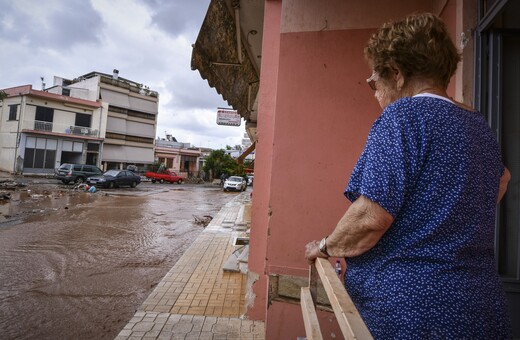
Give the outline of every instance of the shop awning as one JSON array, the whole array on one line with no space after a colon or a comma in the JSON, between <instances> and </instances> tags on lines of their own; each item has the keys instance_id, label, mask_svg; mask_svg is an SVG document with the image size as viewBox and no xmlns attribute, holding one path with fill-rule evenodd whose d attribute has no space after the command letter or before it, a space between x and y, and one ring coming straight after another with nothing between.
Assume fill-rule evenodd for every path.
<instances>
[{"instance_id":1,"label":"shop awning","mask_svg":"<svg viewBox=\"0 0 520 340\"><path fill-rule=\"evenodd\" d=\"M159 158L172 158L172 159L176 157L177 156L179 155L177 154L172 154L174 153L170 154L160 153L156 153L155 156Z\"/></svg>"},{"instance_id":2,"label":"shop awning","mask_svg":"<svg viewBox=\"0 0 520 340\"><path fill-rule=\"evenodd\" d=\"M128 94L112 91L105 89L101 89L101 100L109 103L114 106L140 111L152 114L157 114L158 110L157 97L150 97L149 96L150 100L146 99L138 98Z\"/></svg>"},{"instance_id":3,"label":"shop awning","mask_svg":"<svg viewBox=\"0 0 520 340\"><path fill-rule=\"evenodd\" d=\"M153 163L154 159L154 153L152 148L145 148L128 146L120 145L109 145L105 144L103 148L102 159L104 161L115 162L138 163L142 163L146 164Z\"/></svg>"},{"instance_id":4,"label":"shop awning","mask_svg":"<svg viewBox=\"0 0 520 340\"><path fill-rule=\"evenodd\" d=\"M242 43L242 62L239 61L237 45L237 32L235 19L225 0L212 0L209 7L197 39L193 47L191 65L192 70L198 70L202 78L207 80L210 86L215 88L218 93L245 119L249 119L251 109L259 89L259 76L246 51Z\"/></svg>"}]
</instances>

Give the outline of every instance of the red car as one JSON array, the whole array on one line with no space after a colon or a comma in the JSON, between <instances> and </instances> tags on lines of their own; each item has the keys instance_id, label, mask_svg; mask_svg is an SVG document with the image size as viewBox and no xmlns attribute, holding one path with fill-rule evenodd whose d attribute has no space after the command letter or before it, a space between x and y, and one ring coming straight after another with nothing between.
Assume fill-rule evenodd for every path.
<instances>
[{"instance_id":1,"label":"red car","mask_svg":"<svg viewBox=\"0 0 520 340\"><path fill-rule=\"evenodd\" d=\"M147 172L145 173L145 177L150 178L152 183L155 183L157 180L161 183L167 182L174 183L182 184L184 182L184 178L180 176L179 176L174 172L166 170L166 171L158 173L154 172Z\"/></svg>"}]
</instances>

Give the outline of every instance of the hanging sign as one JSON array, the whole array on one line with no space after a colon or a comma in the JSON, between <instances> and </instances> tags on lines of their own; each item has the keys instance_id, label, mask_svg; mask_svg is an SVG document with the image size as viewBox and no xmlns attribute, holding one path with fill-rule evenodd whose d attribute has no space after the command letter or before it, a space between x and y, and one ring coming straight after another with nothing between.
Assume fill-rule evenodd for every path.
<instances>
[{"instance_id":1,"label":"hanging sign","mask_svg":"<svg viewBox=\"0 0 520 340\"><path fill-rule=\"evenodd\" d=\"M240 126L241 124L241 118L239 114L238 114L236 110L224 109L218 109L217 114L217 124L219 125L234 126Z\"/></svg>"}]
</instances>

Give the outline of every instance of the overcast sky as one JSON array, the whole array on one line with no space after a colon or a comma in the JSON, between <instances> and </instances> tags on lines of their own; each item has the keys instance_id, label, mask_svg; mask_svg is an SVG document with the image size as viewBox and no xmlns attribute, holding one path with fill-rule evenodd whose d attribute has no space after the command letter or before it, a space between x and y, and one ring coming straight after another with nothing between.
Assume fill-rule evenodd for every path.
<instances>
[{"instance_id":1,"label":"overcast sky","mask_svg":"<svg viewBox=\"0 0 520 340\"><path fill-rule=\"evenodd\" d=\"M216 107L229 107L222 97L201 78L199 72L191 70L191 45L195 42L209 4L208 0L0 0L0 88L31 84L37 90L41 89L40 77L44 77L47 87L51 86L55 75L69 79L94 71L110 74L117 68L121 77L140 83L159 93L160 98L157 136L164 137L166 132L176 137L178 141L198 146L217 148L239 144L245 131L243 121L241 127L229 127L216 125Z\"/></svg>"}]
</instances>

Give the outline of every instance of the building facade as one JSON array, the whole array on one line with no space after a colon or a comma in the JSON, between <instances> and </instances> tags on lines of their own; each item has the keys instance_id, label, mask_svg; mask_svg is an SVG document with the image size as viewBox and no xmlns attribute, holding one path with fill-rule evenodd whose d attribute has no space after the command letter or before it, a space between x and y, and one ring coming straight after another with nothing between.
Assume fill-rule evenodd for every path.
<instances>
[{"instance_id":1,"label":"building facade","mask_svg":"<svg viewBox=\"0 0 520 340\"><path fill-rule=\"evenodd\" d=\"M2 90L9 96L0 102L0 170L13 173L38 174L53 173L54 169L63 163L82 163L94 165L99 165L99 157L103 139L103 133L106 121L102 113L103 105L98 101L72 97L65 95L32 89L31 84Z\"/></svg>"},{"instance_id":2,"label":"building facade","mask_svg":"<svg viewBox=\"0 0 520 340\"><path fill-rule=\"evenodd\" d=\"M198 176L201 169L202 169L199 162L203 153L197 148L191 147L190 143L183 143L170 140L156 139L155 160L160 164L164 164L165 168L175 172L184 177Z\"/></svg>"},{"instance_id":3,"label":"building facade","mask_svg":"<svg viewBox=\"0 0 520 340\"><path fill-rule=\"evenodd\" d=\"M255 167L255 192L252 204L249 263L248 318L265 320L267 339L292 339L305 334L299 300L299 287L307 284L308 266L304 258L304 247L310 240L318 240L332 231L349 204L342 194L355 164L363 149L370 127L381 111L365 81L372 74L363 57L363 49L371 34L385 22L415 12L431 12L442 17L463 57L458 69L448 88L449 95L459 101L476 108L486 117L502 148L503 158L512 175L508 191L498 208L495 238L497 265L508 297L515 337L520 337L520 194L520 155L518 148L520 137L520 107L517 94L520 88L520 20L520 2L512 0L401 0L388 2L373 0L361 1L264 0L242 1L212 0L192 53L192 66L245 119L248 133L256 144ZM333 315L322 310L318 314L323 334L340 334Z\"/></svg>"},{"instance_id":4,"label":"building facade","mask_svg":"<svg viewBox=\"0 0 520 340\"><path fill-rule=\"evenodd\" d=\"M86 74L72 80L62 80L62 86L78 90L85 89L91 100L97 100L107 105L106 112L106 127L102 153L101 166L104 170L117 168L123 169L130 165L135 165L141 168L152 164L154 160L154 144L157 122L159 97L158 93L149 89L134 81L119 77L119 71L115 69L112 75L96 72Z\"/></svg>"},{"instance_id":5,"label":"building facade","mask_svg":"<svg viewBox=\"0 0 520 340\"><path fill-rule=\"evenodd\" d=\"M137 83L117 76L119 71L115 70L113 75L94 72L70 80L54 76L54 85L44 90L36 90L30 85L4 89L7 97L0 102L0 147L2 151L0 157L0 170L16 173L30 174L51 173L63 163L77 163L95 165L105 170L117 168L123 169L130 165L135 165L141 168L151 165L154 161L155 135L157 124L159 94Z\"/></svg>"}]
</instances>

